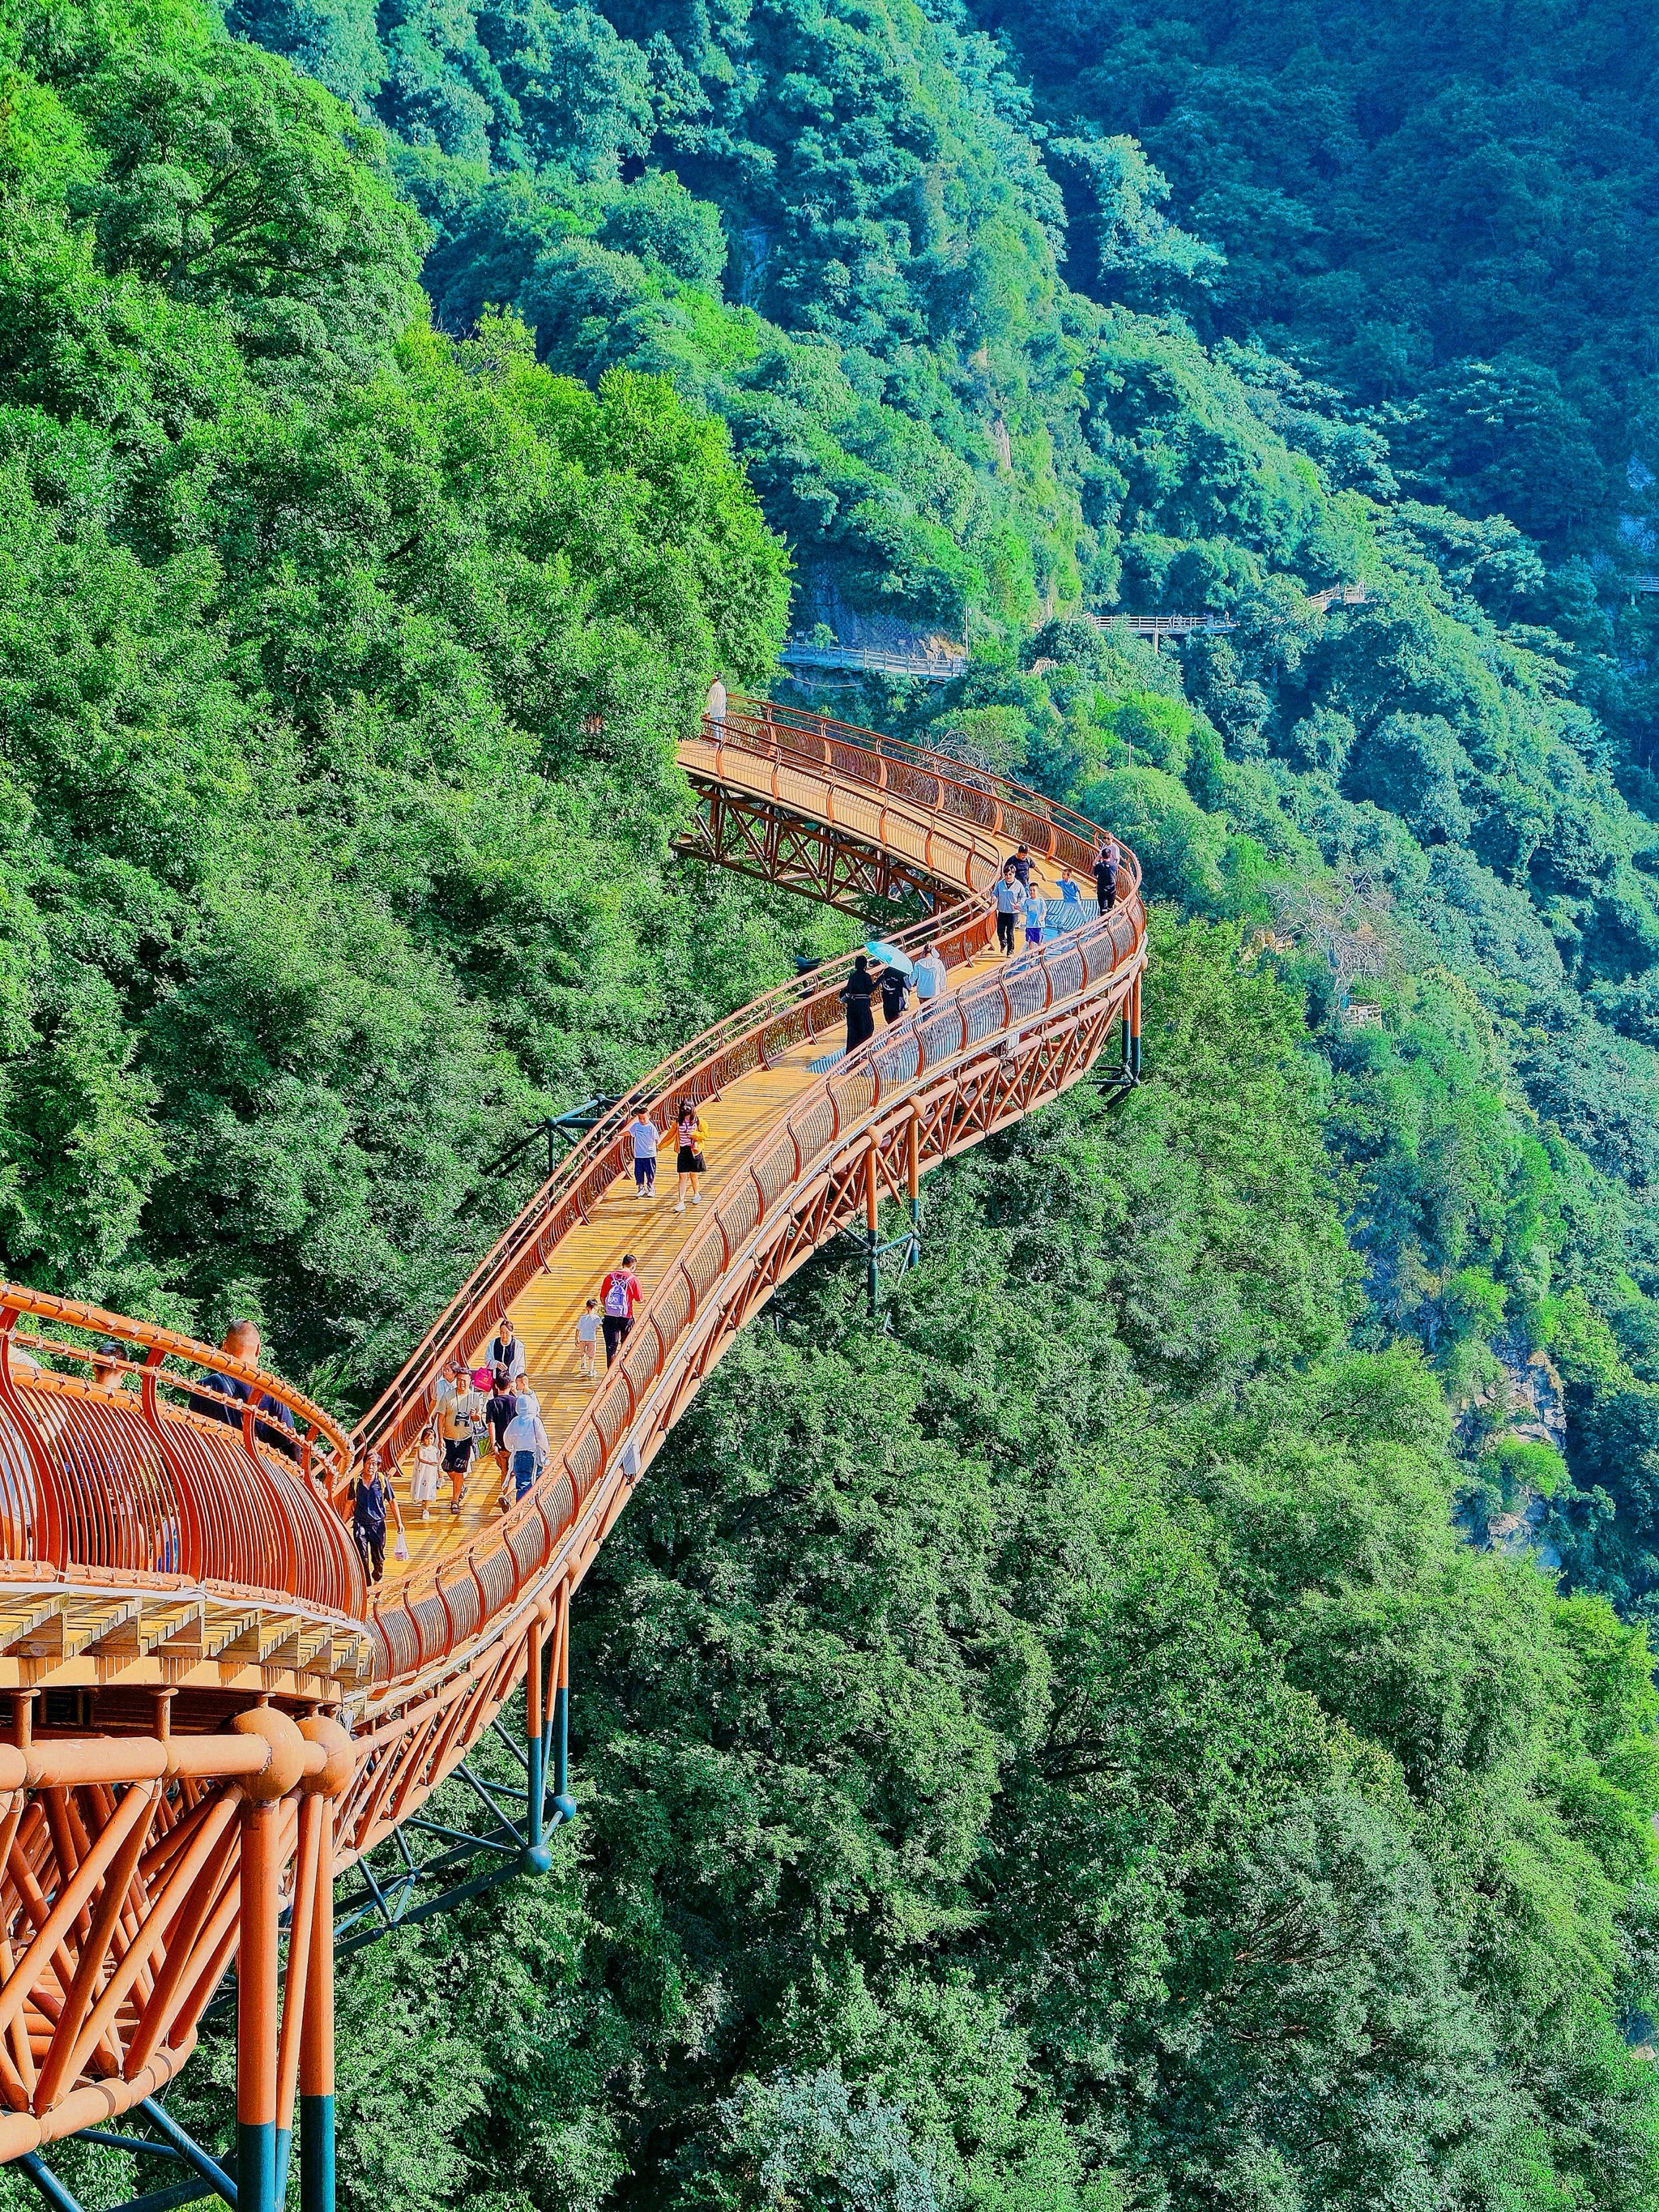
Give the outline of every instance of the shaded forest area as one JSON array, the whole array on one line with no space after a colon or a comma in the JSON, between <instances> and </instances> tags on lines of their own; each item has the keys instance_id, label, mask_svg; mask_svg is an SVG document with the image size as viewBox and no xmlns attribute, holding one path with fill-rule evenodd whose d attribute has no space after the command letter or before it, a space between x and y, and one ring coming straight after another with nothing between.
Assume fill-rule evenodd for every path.
<instances>
[{"instance_id":1,"label":"shaded forest area","mask_svg":"<svg viewBox=\"0 0 1659 2212\"><path fill-rule=\"evenodd\" d=\"M830 707L1030 778L1121 829L1161 902L1146 1087L1110 1120L1087 1091L935 1180L927 1256L875 1335L833 1255L801 1277L702 1397L607 1548L578 1612L579 1822L553 1875L356 1960L344 1996L343 2189L353 2209L649 2207L1632 2212L1659 2201L1652 1815L1659 1794L1646 1621L1659 1607L1659 890L1632 473L1645 259L1600 270L1645 173L1612 110L1640 72L1540 13L1437 31L1406 70L1381 20L1174 17L1158 76L1128 9L981 22L946 6L234 5L9 5L0 152L0 1268L203 1329L255 1310L282 1364L343 1407L362 1401L517 1198L486 1167L528 1116L616 1084L852 926L672 860L688 800L672 755L711 674L765 684L787 623L863 614L966 637L973 665L952 687L836 694ZM1418 220L1402 146L1492 46L1601 119L1534 181L1539 265L1493 249L1449 295L1457 226ZM1173 656L1098 633L1085 610L1209 605L1237 624ZM1252 224L1344 100L1354 118L1340 188ZM1480 379L1491 363L1547 411L1534 444L1574 489L1551 492ZM1525 1502L1565 1580L1469 1541ZM1605 187L1570 267L1559 204L1590 148ZM1539 1443L1516 1387L1547 1372L1565 1430ZM88 2149L70 2178L97 2212L125 2179ZM1532 146L1496 94L1470 143ZM1522 331L1480 287L1548 294ZM179 2094L211 2133L211 2052ZM1310 592L1352 580L1366 603L1320 611Z\"/></svg>"}]
</instances>

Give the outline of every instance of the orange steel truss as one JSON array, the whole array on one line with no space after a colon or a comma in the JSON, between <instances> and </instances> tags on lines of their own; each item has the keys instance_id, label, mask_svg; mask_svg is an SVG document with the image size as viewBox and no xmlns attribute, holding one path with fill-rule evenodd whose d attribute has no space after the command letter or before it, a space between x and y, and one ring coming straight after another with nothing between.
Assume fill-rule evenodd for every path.
<instances>
[{"instance_id":1,"label":"orange steel truss","mask_svg":"<svg viewBox=\"0 0 1659 2212\"><path fill-rule=\"evenodd\" d=\"M332 2092L332 1886L336 1875L415 1816L523 1684L529 1734L545 1758L549 1708L568 1679L570 1600L653 1455L739 1329L810 1255L849 1224L873 1232L881 1199L913 1201L921 1174L1061 1093L1097 1063L1117 1023L1137 1037L1146 939L1138 868L1125 854L1122 905L995 969L975 969L994 935L985 890L1015 844L1086 881L1100 832L1028 790L870 732L743 699L680 749L698 806L683 848L859 911L878 900L928 909L897 941L936 945L956 986L811 1079L758 1134L639 1310L632 1334L526 1497L373 1603L344 1523L351 1471L373 1449L403 1455L430 1413L432 1383L447 1356L479 1342L617 1181L633 1113L717 1092L842 1027L845 961L769 994L674 1054L599 1122L516 1218L351 1437L286 1384L175 1334L13 1286L0 1286L0 1706L11 1695L11 1742L0 1741L0 2160L111 2118L165 2085L191 2051L204 2010L238 1952L239 2190L245 2212L270 2212L296 2094L325 2106ZM202 1368L229 1374L295 1415L295 1452L249 1406L236 1428L209 1417ZM279 1976L278 1917L289 1925L286 1978Z\"/></svg>"}]
</instances>

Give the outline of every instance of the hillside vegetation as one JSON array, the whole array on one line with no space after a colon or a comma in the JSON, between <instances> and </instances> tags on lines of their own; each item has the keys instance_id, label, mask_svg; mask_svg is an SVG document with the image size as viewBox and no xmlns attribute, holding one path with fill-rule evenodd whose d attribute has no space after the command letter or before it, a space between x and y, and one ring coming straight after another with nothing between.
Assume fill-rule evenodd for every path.
<instances>
[{"instance_id":1,"label":"hillside vegetation","mask_svg":"<svg viewBox=\"0 0 1659 2212\"><path fill-rule=\"evenodd\" d=\"M672 860L690 800L672 756L711 675L763 684L787 623L870 618L967 635L974 664L953 687L836 695L835 706L1032 780L1123 830L1161 903L1145 1088L1111 1117L1088 1091L937 1179L926 1260L874 1335L833 1255L804 1275L700 1400L604 1555L579 1612L577 1741L585 1811L554 1873L355 1963L344 1994L343 2187L351 2209L642 2207L1637 2212L1659 2200L1653 2068L1655 1716L1644 1622L1659 1605L1658 860L1636 670L1571 565L1593 546L1420 458L1292 278L1233 293L1188 171L1179 214L1103 77L1022 58L949 7L266 4L8 7L0 146L0 1270L206 1329L254 1309L282 1364L347 1408L381 1379L520 1194L489 1165L529 1116L610 1085L854 926ZM1112 605L1211 605L1237 627L1162 657L1079 619ZM1565 1581L1466 1540L1535 1493ZM1565 1461L1517 1429L1512 1386L1531 1360L1565 1394ZM93 2212L125 2192L101 2152L68 2165ZM1106 69L1131 32L1106 10L1085 37ZM211 2053L180 2094L211 2133ZM1320 612L1309 592L1352 580L1366 603Z\"/></svg>"}]
</instances>

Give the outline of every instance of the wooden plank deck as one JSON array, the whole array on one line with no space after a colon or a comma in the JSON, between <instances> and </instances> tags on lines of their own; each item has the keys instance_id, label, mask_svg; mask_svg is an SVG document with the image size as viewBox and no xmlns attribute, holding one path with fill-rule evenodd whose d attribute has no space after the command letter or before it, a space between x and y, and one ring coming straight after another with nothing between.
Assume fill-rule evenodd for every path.
<instances>
[{"instance_id":1,"label":"wooden plank deck","mask_svg":"<svg viewBox=\"0 0 1659 2212\"><path fill-rule=\"evenodd\" d=\"M699 1207L677 1212L674 1147L665 1139L659 1156L655 1200L636 1198L631 1170L613 1184L592 1217L562 1238L548 1267L511 1306L514 1325L525 1346L526 1369L555 1456L585 1407L593 1386L580 1380L574 1327L589 1295L596 1297L606 1271L631 1250L642 1290L648 1296L704 1217ZM744 1077L704 1106L708 1171L701 1180L704 1206L723 1190L773 1124L817 1079L810 1065L840 1049L838 1030L794 1048L768 1068ZM382 1594L390 1597L403 1576L451 1551L500 1511L501 1474L491 1453L475 1457L459 1513L450 1511L448 1477L440 1475L440 1498L424 1523L410 1501L412 1458L402 1462L395 1487L405 1516L410 1558L406 1566L388 1554ZM999 963L994 952L951 970L950 990ZM481 1364L482 1345L472 1349L472 1364ZM603 1372L604 1349L601 1341L595 1366Z\"/></svg>"}]
</instances>

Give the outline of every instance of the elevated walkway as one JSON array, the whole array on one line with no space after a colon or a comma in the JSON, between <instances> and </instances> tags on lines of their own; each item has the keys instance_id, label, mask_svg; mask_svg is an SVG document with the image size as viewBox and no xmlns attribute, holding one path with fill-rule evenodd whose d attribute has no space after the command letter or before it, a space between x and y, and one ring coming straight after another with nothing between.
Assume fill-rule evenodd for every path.
<instances>
[{"instance_id":1,"label":"elevated walkway","mask_svg":"<svg viewBox=\"0 0 1659 2212\"><path fill-rule=\"evenodd\" d=\"M349 1437L288 1385L167 1332L7 1285L0 1298L0 1700L10 1698L9 1741L0 1741L0 2159L19 2157L152 2099L191 2052L204 2010L237 1956L240 2212L271 2212L297 2086L312 2139L331 2147L332 1883L384 1838L426 1826L421 1809L525 1686L526 1866L545 1866L544 1820L569 1812L562 1751L573 1595L673 1423L739 1330L811 1254L849 1225L874 1243L884 1202L910 1207L930 1168L1055 1097L1100 1060L1121 1022L1126 1062L1137 1059L1146 924L1136 864L1126 854L1120 906L1006 962L996 958L986 886L1021 842L1041 874L1089 884L1096 827L1030 792L911 746L762 702L738 701L680 748L696 804L682 848L869 917L913 952L933 944L948 969L945 993L844 1056L843 960L770 993L676 1053L601 1119L520 1212ZM496 1511L494 1481L477 1476L466 1513L418 1527L409 1565L371 1593L343 1528L351 1474L376 1449L405 1468L449 1357L474 1358L507 1312L526 1341L554 1454L529 1496ZM677 1215L666 1143L654 1203L631 1199L624 1123L641 1108L665 1131L683 1099L697 1102L711 1130L703 1205ZM589 1390L574 1376L574 1317L623 1249L633 1250L647 1295L617 1363ZM295 1456L250 1406L237 1429L207 1417L201 1370L210 1364L295 1418ZM278 1922L287 1916L289 1968L279 1990ZM307 2212L329 2212L313 2160Z\"/></svg>"}]
</instances>

